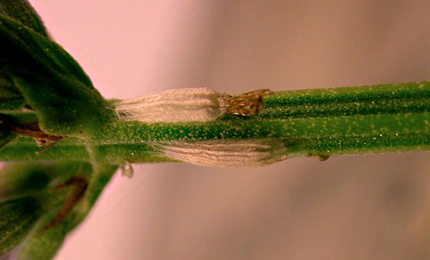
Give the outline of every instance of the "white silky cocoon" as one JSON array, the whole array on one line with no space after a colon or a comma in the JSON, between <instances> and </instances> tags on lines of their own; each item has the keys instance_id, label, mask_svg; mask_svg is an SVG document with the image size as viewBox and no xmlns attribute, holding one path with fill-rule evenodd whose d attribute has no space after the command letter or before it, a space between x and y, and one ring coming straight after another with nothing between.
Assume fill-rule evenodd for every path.
<instances>
[{"instance_id":1,"label":"white silky cocoon","mask_svg":"<svg viewBox=\"0 0 430 260\"><path fill-rule=\"evenodd\" d=\"M225 100L231 97L227 94L217 92L209 88L186 88L184 89L177 89L169 90L145 96L142 96L132 99L121 100L115 104L115 109L117 114L121 120L130 121L137 121L149 123L166 122L202 122L215 120L225 114Z\"/></svg>"},{"instance_id":2,"label":"white silky cocoon","mask_svg":"<svg viewBox=\"0 0 430 260\"><path fill-rule=\"evenodd\" d=\"M285 146L280 140L274 139L256 139L234 140L228 140L188 141L190 142L178 141L163 141L156 145L166 156L172 159L196 165L218 167L256 167L266 165L286 159L287 150Z\"/></svg>"}]
</instances>

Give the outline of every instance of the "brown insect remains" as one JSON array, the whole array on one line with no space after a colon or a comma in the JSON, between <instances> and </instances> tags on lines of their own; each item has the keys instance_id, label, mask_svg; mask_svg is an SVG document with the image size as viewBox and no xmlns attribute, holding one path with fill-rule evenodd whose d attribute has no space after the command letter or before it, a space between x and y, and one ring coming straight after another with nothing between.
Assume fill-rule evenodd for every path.
<instances>
[{"instance_id":1,"label":"brown insect remains","mask_svg":"<svg viewBox=\"0 0 430 260\"><path fill-rule=\"evenodd\" d=\"M268 89L262 89L246 93L231 97L226 100L226 115L245 116L254 116L258 114L264 107L263 97L273 94L274 92Z\"/></svg>"}]
</instances>

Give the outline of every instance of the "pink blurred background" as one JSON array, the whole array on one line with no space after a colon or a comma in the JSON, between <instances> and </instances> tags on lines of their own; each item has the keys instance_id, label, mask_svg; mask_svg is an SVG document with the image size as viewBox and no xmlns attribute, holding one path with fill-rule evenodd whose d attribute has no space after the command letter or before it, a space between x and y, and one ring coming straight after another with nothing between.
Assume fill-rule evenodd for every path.
<instances>
[{"instance_id":1,"label":"pink blurred background","mask_svg":"<svg viewBox=\"0 0 430 260\"><path fill-rule=\"evenodd\" d=\"M313 158L292 159L263 168L216 169L182 164L151 164L135 166L135 176L130 180L117 174L86 221L68 239L56 259L63 260L86 259L403 259L428 258L430 253L430 190L429 153L410 153L351 157L334 157L323 163ZM234 94L262 88L284 90L426 80L430 79L430 1L384 0L365 1L343 0L261 1L133 0L85 1L31 0L55 39L79 61L103 95L108 98L125 98L165 89L206 86Z\"/></svg>"}]
</instances>

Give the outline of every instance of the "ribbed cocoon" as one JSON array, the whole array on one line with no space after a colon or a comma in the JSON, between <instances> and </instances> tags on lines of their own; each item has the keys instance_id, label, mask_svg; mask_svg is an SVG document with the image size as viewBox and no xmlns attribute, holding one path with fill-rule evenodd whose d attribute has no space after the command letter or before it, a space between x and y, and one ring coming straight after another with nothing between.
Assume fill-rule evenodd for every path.
<instances>
[{"instance_id":1,"label":"ribbed cocoon","mask_svg":"<svg viewBox=\"0 0 430 260\"><path fill-rule=\"evenodd\" d=\"M184 89L177 89L169 90L145 96L141 96L133 99L121 100L115 104L117 114L121 120L130 121L137 121L149 123L166 122L202 122L214 120L224 115L226 110L225 102L230 96L225 93L220 93L208 88L186 88Z\"/></svg>"},{"instance_id":2,"label":"ribbed cocoon","mask_svg":"<svg viewBox=\"0 0 430 260\"><path fill-rule=\"evenodd\" d=\"M196 141L163 141L156 145L166 156L172 159L196 165L218 167L255 167L262 166L277 162L286 159L287 150L284 144L280 140L267 138L268 139L220 140Z\"/></svg>"}]
</instances>

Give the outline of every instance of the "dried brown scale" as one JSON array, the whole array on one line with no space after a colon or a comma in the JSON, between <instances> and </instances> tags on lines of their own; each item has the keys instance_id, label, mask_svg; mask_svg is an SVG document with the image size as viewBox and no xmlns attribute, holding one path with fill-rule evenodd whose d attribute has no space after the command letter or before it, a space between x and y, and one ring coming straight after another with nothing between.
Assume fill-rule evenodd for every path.
<instances>
[{"instance_id":1,"label":"dried brown scale","mask_svg":"<svg viewBox=\"0 0 430 260\"><path fill-rule=\"evenodd\" d=\"M329 159L330 157L331 156L321 155L317 155L316 158L320 161L325 161Z\"/></svg>"},{"instance_id":2,"label":"dried brown scale","mask_svg":"<svg viewBox=\"0 0 430 260\"><path fill-rule=\"evenodd\" d=\"M22 136L29 137L36 139L38 147L42 147L37 151L39 153L48 150L48 149L67 137L55 135L48 134L42 131L37 123L28 124L24 125L20 125L15 123L9 123L10 129L12 131Z\"/></svg>"},{"instance_id":3,"label":"dried brown scale","mask_svg":"<svg viewBox=\"0 0 430 260\"><path fill-rule=\"evenodd\" d=\"M30 111L34 111L34 110L30 105L26 104L25 106L24 104L24 108L30 110Z\"/></svg>"},{"instance_id":4,"label":"dried brown scale","mask_svg":"<svg viewBox=\"0 0 430 260\"><path fill-rule=\"evenodd\" d=\"M263 97L275 93L268 89L262 89L238 95L230 98L226 100L226 115L245 116L254 116L258 114L264 107Z\"/></svg>"},{"instance_id":5,"label":"dried brown scale","mask_svg":"<svg viewBox=\"0 0 430 260\"><path fill-rule=\"evenodd\" d=\"M310 157L314 157L320 161L325 161L329 159L331 157L328 155L316 154L308 153L308 155L306 156Z\"/></svg>"}]
</instances>

